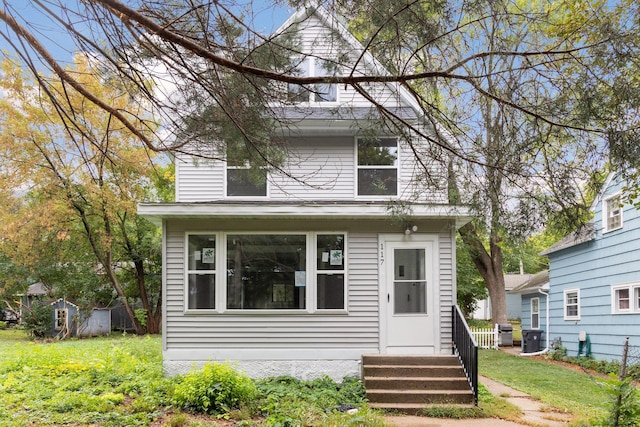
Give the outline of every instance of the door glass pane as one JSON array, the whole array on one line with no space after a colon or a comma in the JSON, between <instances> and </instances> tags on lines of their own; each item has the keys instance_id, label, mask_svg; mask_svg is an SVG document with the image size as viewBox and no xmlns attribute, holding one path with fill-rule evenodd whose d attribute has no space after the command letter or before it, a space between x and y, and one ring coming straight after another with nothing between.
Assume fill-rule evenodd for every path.
<instances>
[{"instance_id":1,"label":"door glass pane","mask_svg":"<svg viewBox=\"0 0 640 427\"><path fill-rule=\"evenodd\" d=\"M394 314L411 313L426 313L426 282L394 282Z\"/></svg>"},{"instance_id":2,"label":"door glass pane","mask_svg":"<svg viewBox=\"0 0 640 427\"><path fill-rule=\"evenodd\" d=\"M426 303L425 256L425 249L394 249L394 314L411 313L426 313Z\"/></svg>"},{"instance_id":3,"label":"door glass pane","mask_svg":"<svg viewBox=\"0 0 640 427\"><path fill-rule=\"evenodd\" d=\"M425 280L425 249L395 249L394 252L395 267L394 276L394 280Z\"/></svg>"}]
</instances>

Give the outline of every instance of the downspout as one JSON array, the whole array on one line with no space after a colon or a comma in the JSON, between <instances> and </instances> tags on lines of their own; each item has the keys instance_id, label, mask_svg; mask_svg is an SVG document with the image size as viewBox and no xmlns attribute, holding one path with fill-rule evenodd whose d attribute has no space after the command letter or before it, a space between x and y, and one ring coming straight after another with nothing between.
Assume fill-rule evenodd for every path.
<instances>
[{"instance_id":1,"label":"downspout","mask_svg":"<svg viewBox=\"0 0 640 427\"><path fill-rule=\"evenodd\" d=\"M549 318L549 294L539 289L538 292L543 295L545 295L546 305L546 327L547 325L546 347L542 350L537 352L529 353L520 353L520 356L534 356L541 355L546 353L550 351L549 344L550 329Z\"/></svg>"}]
</instances>

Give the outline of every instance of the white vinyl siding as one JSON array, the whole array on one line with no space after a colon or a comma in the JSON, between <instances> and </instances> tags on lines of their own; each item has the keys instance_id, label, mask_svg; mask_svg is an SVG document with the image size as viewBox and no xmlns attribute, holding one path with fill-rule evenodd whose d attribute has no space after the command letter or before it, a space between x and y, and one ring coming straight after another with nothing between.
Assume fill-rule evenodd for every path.
<instances>
[{"instance_id":1,"label":"white vinyl siding","mask_svg":"<svg viewBox=\"0 0 640 427\"><path fill-rule=\"evenodd\" d=\"M194 349L210 352L239 349L269 349L273 350L296 349L303 351L317 349L332 350L347 349L374 352L379 348L379 327L378 232L357 231L347 232L347 310L337 314L330 310L326 313L272 313L268 314L228 312L214 315L184 312L185 280L184 258L185 232L210 229L217 221L167 221L166 235L165 288L165 351L176 351ZM451 332L451 306L454 300L451 232L439 233L440 251L439 277L441 336L441 348L450 350ZM262 224L263 227L281 228L283 223L275 225ZM372 228L358 224L360 228Z\"/></svg>"},{"instance_id":2,"label":"white vinyl siding","mask_svg":"<svg viewBox=\"0 0 640 427\"><path fill-rule=\"evenodd\" d=\"M220 162L205 160L194 157L184 155L176 156L175 162L176 168L176 202L196 202L217 200L221 200L224 196L225 170L224 164Z\"/></svg>"}]
</instances>

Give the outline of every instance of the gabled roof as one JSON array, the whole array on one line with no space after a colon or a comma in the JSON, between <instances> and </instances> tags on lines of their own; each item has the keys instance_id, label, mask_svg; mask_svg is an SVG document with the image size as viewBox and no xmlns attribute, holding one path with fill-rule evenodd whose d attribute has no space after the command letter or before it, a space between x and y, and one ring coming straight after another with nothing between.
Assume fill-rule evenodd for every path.
<instances>
[{"instance_id":1,"label":"gabled roof","mask_svg":"<svg viewBox=\"0 0 640 427\"><path fill-rule=\"evenodd\" d=\"M508 292L512 294L525 294L537 292L539 290L543 290L548 289L549 285L549 270L545 270L530 277L530 279L519 285L514 288Z\"/></svg>"},{"instance_id":2,"label":"gabled roof","mask_svg":"<svg viewBox=\"0 0 640 427\"><path fill-rule=\"evenodd\" d=\"M391 75L386 67L375 58L373 54L366 49L347 28L343 21L319 4L312 4L305 6L301 6L275 31L275 35L281 34L296 24L304 21L315 15L324 25L334 31L351 47L360 54L359 60L367 69L378 75ZM418 102L410 93L406 88L399 84L386 82L384 84L399 95L401 101L410 107L413 111L414 118L423 116L423 111ZM407 112L402 113L406 118Z\"/></svg>"},{"instance_id":3,"label":"gabled roof","mask_svg":"<svg viewBox=\"0 0 640 427\"><path fill-rule=\"evenodd\" d=\"M551 246L540 253L540 255L548 255L552 253L590 241L595 238L595 230L593 222L589 222L582 227Z\"/></svg>"},{"instance_id":4,"label":"gabled roof","mask_svg":"<svg viewBox=\"0 0 640 427\"><path fill-rule=\"evenodd\" d=\"M533 276L530 274L516 274L508 273L504 274L504 278L505 288L506 292L511 290L530 279Z\"/></svg>"}]
</instances>

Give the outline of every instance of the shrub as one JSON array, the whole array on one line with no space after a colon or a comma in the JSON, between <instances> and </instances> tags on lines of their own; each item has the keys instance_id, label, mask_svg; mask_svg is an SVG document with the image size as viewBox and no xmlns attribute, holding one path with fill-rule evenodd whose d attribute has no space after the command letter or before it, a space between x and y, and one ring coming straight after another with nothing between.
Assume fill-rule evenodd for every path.
<instances>
[{"instance_id":1,"label":"shrub","mask_svg":"<svg viewBox=\"0 0 640 427\"><path fill-rule=\"evenodd\" d=\"M3 330L7 328L7 323L4 321L0 321L0 330Z\"/></svg>"},{"instance_id":2,"label":"shrub","mask_svg":"<svg viewBox=\"0 0 640 427\"><path fill-rule=\"evenodd\" d=\"M223 414L234 408L238 408L242 405L250 402L257 394L256 386L251 379L237 372L229 364L208 363L200 370L194 370L179 379L174 389L173 399L177 406L191 411L212 414Z\"/></svg>"},{"instance_id":3,"label":"shrub","mask_svg":"<svg viewBox=\"0 0 640 427\"><path fill-rule=\"evenodd\" d=\"M53 325L53 307L48 303L38 300L34 300L31 305L30 308L23 317L25 329L30 335L36 338L42 338L51 334Z\"/></svg>"}]
</instances>

